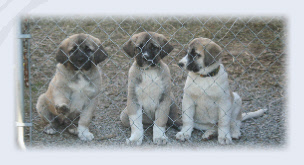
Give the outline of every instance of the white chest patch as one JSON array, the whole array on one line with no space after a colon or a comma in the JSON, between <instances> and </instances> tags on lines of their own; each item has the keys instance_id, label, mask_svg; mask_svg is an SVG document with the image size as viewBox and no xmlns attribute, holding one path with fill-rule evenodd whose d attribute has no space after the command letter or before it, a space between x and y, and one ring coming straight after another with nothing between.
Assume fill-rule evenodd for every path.
<instances>
[{"instance_id":1,"label":"white chest patch","mask_svg":"<svg viewBox=\"0 0 304 165\"><path fill-rule=\"evenodd\" d=\"M136 94L140 105L141 104L144 108L144 109L148 116L149 115L154 116L154 113L156 109L159 105L159 100L163 91L164 86L160 76L158 75L156 71L152 70L144 70L146 71L142 71L142 80L140 84L135 88Z\"/></svg>"},{"instance_id":2,"label":"white chest patch","mask_svg":"<svg viewBox=\"0 0 304 165\"><path fill-rule=\"evenodd\" d=\"M218 119L219 102L217 102L221 99L227 99L226 94L227 96L230 92L229 83L228 84L227 74L222 71L220 72L219 72L217 76L212 77L208 78L201 78L200 76L193 73L189 73L184 90L185 93L195 102L196 106L196 108L194 118L195 122L204 123L210 123L214 124L217 123Z\"/></svg>"},{"instance_id":3,"label":"white chest patch","mask_svg":"<svg viewBox=\"0 0 304 165\"><path fill-rule=\"evenodd\" d=\"M72 89L72 91L79 92L80 92L84 89L88 88L90 84L90 82L84 78L82 74L80 74L79 76L78 74L78 79L75 81L68 83L68 87Z\"/></svg>"},{"instance_id":4,"label":"white chest patch","mask_svg":"<svg viewBox=\"0 0 304 165\"><path fill-rule=\"evenodd\" d=\"M93 86L90 86L90 81L84 78L82 74L79 74L77 80L75 81L70 81L72 82L68 83L68 86L71 90L72 91L70 101L71 99L71 109L81 111L84 107L85 103L90 101L89 97L93 92L94 94L95 90Z\"/></svg>"}]
</instances>

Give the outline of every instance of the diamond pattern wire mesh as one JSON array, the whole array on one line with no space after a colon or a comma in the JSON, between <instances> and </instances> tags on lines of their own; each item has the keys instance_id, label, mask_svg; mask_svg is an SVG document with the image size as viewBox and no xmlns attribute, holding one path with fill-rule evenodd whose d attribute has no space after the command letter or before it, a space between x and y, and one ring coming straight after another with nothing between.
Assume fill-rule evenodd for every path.
<instances>
[{"instance_id":1,"label":"diamond pattern wire mesh","mask_svg":"<svg viewBox=\"0 0 304 165\"><path fill-rule=\"evenodd\" d=\"M183 17L174 16L166 17L136 17L132 16L118 17L107 16L103 17L89 17L85 16L75 17L66 16L58 17L42 17L30 16L23 19L22 25L23 33L31 34L32 38L28 41L24 39L24 53L28 55L29 75L29 86L25 90L25 110L26 122L34 123L32 128L26 128L25 142L29 146L37 146L41 147L52 146L76 146L81 145L102 146L125 145L125 140L130 137L130 128L123 127L119 118L121 111L126 107L127 97L128 71L133 61L122 49L123 45L129 40L131 36L140 32L151 31L163 34L175 49L163 60L170 67L172 86L172 91L181 114L181 104L187 72L177 66L178 61L185 55L187 46L192 39L199 37L210 38L223 48L222 62L228 72L231 89L239 94L243 101L243 112L253 111L262 108L267 108L268 112L260 118L244 121L241 130L243 137L234 143L242 145L281 145L285 143L285 66L285 40L286 36L285 19L281 17L199 17L195 16ZM95 136L94 140L87 143L80 140L77 136L71 135L62 127L56 135L48 135L43 132L44 123L37 113L36 106L38 96L45 92L55 72L56 61L55 54L61 41L70 36L78 33L89 34L99 39L108 54L108 58L99 65L102 70L103 85L104 91L98 94L98 103L89 129ZM217 138L207 141L201 141L202 131L195 130L192 134L191 141L183 143L176 140L175 136L178 131L167 126L168 145L177 146L192 146L217 145ZM145 129L143 145L149 145L152 141L152 126Z\"/></svg>"}]
</instances>

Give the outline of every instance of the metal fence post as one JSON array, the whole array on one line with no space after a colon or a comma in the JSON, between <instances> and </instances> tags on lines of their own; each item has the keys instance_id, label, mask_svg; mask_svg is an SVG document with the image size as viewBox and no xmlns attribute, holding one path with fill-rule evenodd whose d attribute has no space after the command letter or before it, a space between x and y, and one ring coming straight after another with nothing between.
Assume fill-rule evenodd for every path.
<instances>
[{"instance_id":1,"label":"metal fence post","mask_svg":"<svg viewBox=\"0 0 304 165\"><path fill-rule=\"evenodd\" d=\"M16 104L16 108L17 112L16 116L17 136L17 143L21 149L25 149L24 136L24 127L27 126L31 126L31 124L29 123L25 123L24 99L24 77L23 56L23 39L27 39L31 38L29 34L22 34L22 23L21 19L18 20L17 35L19 40L18 43L18 51L16 56L15 75L15 82L16 88L15 86Z\"/></svg>"},{"instance_id":2,"label":"metal fence post","mask_svg":"<svg viewBox=\"0 0 304 165\"><path fill-rule=\"evenodd\" d=\"M89 34L101 40L103 46L109 55L107 59L99 65L103 75L102 90L95 97L98 101L95 116L90 123L94 134L100 138L90 143L95 145L102 140L107 144L117 145L123 143L129 136L119 119L118 111L123 110L127 104L128 82L133 82L128 79L128 72L134 60L127 55L123 48L133 35L142 32L152 31L168 36L168 42L173 44L174 49L164 61L169 66L172 84L172 92L175 97L170 99L178 105L179 115L183 113L182 106L182 100L184 96L184 88L188 73L187 69L182 69L177 65L179 60L186 54L189 43L197 37L209 38L223 48L223 64L229 76L231 89L240 92L240 96L246 96L242 99L243 103L243 112L249 112L257 108L279 109L260 118L243 123L248 129L245 136L255 144L281 143L283 139L283 124L285 120L281 114L283 110L284 79L283 75L285 52L283 48L285 33L283 19L256 17L198 17L194 16L182 18L173 16L167 17L152 17L143 18L128 16L120 18L111 16L91 18L87 16L72 17L66 16L57 18L29 16L17 20L17 32L18 44L15 67L15 79L17 118L17 133L18 147L23 149L41 145L44 146L72 144L79 145L78 138L67 138L66 134L70 126L77 127L76 120L67 118L71 125L67 126L63 124L60 128L56 129L56 135L51 136L43 131L47 122L53 122L53 120L44 121L44 117L39 114L34 104L37 104L39 96L48 90L49 85L56 88L56 84L51 83L56 70L57 63L55 56L61 42L69 36L80 33ZM205 97L210 97L204 88L199 90ZM149 96L152 104L159 105L156 100ZM255 138L257 132L261 135L260 139ZM198 141L201 137L197 134L194 138ZM218 125L214 123L212 128L217 129ZM169 126L167 131L174 135ZM85 93L84 98L91 99ZM281 121L277 125L269 124ZM244 140L238 144L246 144ZM154 84L153 77L147 76L151 79ZM142 91L151 86L147 85ZM224 89L219 84L219 89ZM216 100L212 103L216 106ZM211 141L210 145L216 144ZM112 140L105 142L108 138ZM148 128L153 127L152 123ZM29 76L27 85L27 75ZM161 85L156 82L156 86ZM77 110L82 111L81 107ZM79 50L80 46L76 44ZM257 122L262 124L255 124Z\"/></svg>"},{"instance_id":3,"label":"metal fence post","mask_svg":"<svg viewBox=\"0 0 304 165\"><path fill-rule=\"evenodd\" d=\"M17 35L19 39L18 44L18 50L16 60L15 73L16 79L15 83L16 87L15 95L16 93L16 104L17 114L16 118L17 122L17 140L18 144L21 149L25 149L24 138L24 127L20 124L24 123L24 87L23 78L24 80L23 73L23 39L21 38L20 37L22 33L22 24L20 19L19 18L18 23Z\"/></svg>"}]
</instances>

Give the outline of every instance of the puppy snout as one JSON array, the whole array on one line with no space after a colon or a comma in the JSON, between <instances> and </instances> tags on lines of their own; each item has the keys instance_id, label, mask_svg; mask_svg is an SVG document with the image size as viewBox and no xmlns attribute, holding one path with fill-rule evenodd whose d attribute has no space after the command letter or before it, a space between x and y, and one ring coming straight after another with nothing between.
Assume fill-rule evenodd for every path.
<instances>
[{"instance_id":1,"label":"puppy snout","mask_svg":"<svg viewBox=\"0 0 304 165\"><path fill-rule=\"evenodd\" d=\"M79 57L77 60L79 63L87 61L86 60L86 58L84 57Z\"/></svg>"},{"instance_id":2,"label":"puppy snout","mask_svg":"<svg viewBox=\"0 0 304 165\"><path fill-rule=\"evenodd\" d=\"M146 59L150 58L148 57L150 56L146 53L143 53L143 57Z\"/></svg>"},{"instance_id":3,"label":"puppy snout","mask_svg":"<svg viewBox=\"0 0 304 165\"><path fill-rule=\"evenodd\" d=\"M184 68L187 63L188 63L187 56L187 55L181 59L178 63L178 65L180 68Z\"/></svg>"},{"instance_id":4,"label":"puppy snout","mask_svg":"<svg viewBox=\"0 0 304 165\"><path fill-rule=\"evenodd\" d=\"M182 68L184 67L184 63L178 63L178 65L181 69Z\"/></svg>"}]
</instances>

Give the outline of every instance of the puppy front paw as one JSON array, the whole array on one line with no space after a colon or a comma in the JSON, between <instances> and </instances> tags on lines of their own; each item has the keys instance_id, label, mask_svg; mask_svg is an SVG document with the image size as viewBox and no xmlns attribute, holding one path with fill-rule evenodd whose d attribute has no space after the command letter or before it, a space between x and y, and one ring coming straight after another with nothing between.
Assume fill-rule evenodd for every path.
<instances>
[{"instance_id":1,"label":"puppy front paw","mask_svg":"<svg viewBox=\"0 0 304 165\"><path fill-rule=\"evenodd\" d=\"M178 132L176 135L176 139L181 141L185 141L190 139L191 135L191 133L185 132Z\"/></svg>"},{"instance_id":2,"label":"puppy front paw","mask_svg":"<svg viewBox=\"0 0 304 165\"><path fill-rule=\"evenodd\" d=\"M165 135L166 129L165 127L160 127L155 124L153 127L153 143L159 145L163 145L167 144L168 140L167 136Z\"/></svg>"},{"instance_id":3,"label":"puppy front paw","mask_svg":"<svg viewBox=\"0 0 304 165\"><path fill-rule=\"evenodd\" d=\"M164 136L156 138L153 138L153 143L157 145L163 145L167 144L168 140L167 136L164 135Z\"/></svg>"},{"instance_id":4,"label":"puppy front paw","mask_svg":"<svg viewBox=\"0 0 304 165\"><path fill-rule=\"evenodd\" d=\"M63 114L64 115L70 112L70 109L69 109L67 104L63 103L64 104L57 104L55 107L57 113L59 114Z\"/></svg>"},{"instance_id":5,"label":"puppy front paw","mask_svg":"<svg viewBox=\"0 0 304 165\"><path fill-rule=\"evenodd\" d=\"M89 129L84 127L78 127L78 136L81 140L86 141L90 141L94 139L94 135L90 132L89 133Z\"/></svg>"},{"instance_id":6,"label":"puppy front paw","mask_svg":"<svg viewBox=\"0 0 304 165\"><path fill-rule=\"evenodd\" d=\"M126 139L126 144L129 145L141 145L142 143L143 137L138 138L134 138L134 135L133 137L131 136L130 138Z\"/></svg>"},{"instance_id":7,"label":"puppy front paw","mask_svg":"<svg viewBox=\"0 0 304 165\"><path fill-rule=\"evenodd\" d=\"M232 140L230 133L225 134L223 133L219 133L218 140L218 142L222 145L228 145L233 143Z\"/></svg>"},{"instance_id":8,"label":"puppy front paw","mask_svg":"<svg viewBox=\"0 0 304 165\"><path fill-rule=\"evenodd\" d=\"M231 136L233 140L239 140L241 138L241 134L240 130L235 130L231 132Z\"/></svg>"},{"instance_id":9,"label":"puppy front paw","mask_svg":"<svg viewBox=\"0 0 304 165\"><path fill-rule=\"evenodd\" d=\"M133 131L132 130L131 135L129 139L126 139L126 143L129 145L141 145L143 140L144 135L144 131L141 129L137 130Z\"/></svg>"}]
</instances>

